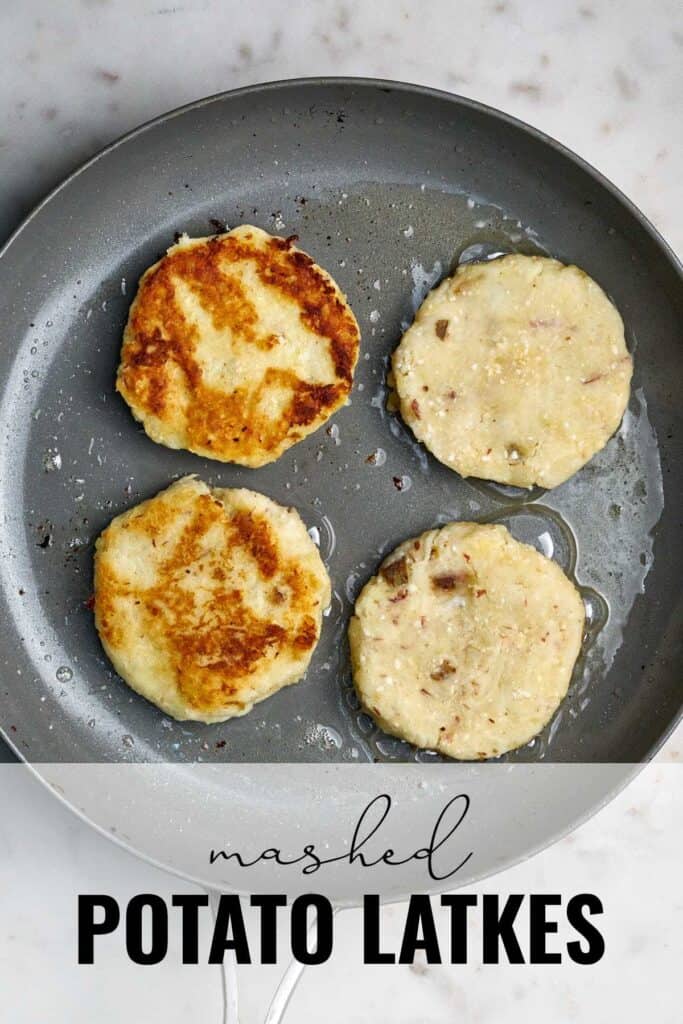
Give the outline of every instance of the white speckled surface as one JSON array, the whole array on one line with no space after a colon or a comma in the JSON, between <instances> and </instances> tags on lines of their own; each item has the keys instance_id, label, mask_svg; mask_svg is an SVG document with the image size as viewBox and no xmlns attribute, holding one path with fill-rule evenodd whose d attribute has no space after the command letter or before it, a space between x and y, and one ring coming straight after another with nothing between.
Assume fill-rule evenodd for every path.
<instances>
[{"instance_id":1,"label":"white speckled surface","mask_svg":"<svg viewBox=\"0 0 683 1024\"><path fill-rule=\"evenodd\" d=\"M0 236L6 236L42 194L102 145L148 118L200 96L254 82L305 75L354 74L410 80L462 93L506 110L560 139L600 169L638 204L678 252L683 249L680 106L683 82L683 14L677 0L559 3L525 0L463 4L453 0L434 0L428 7L405 3L260 2L258 6L213 0L62 0L58 5L35 1L0 9L0 88L4 115L0 124ZM658 757L612 805L562 843L483 887L484 891L597 891L610 907L610 956L596 969L439 967L360 968L355 911L340 920L335 962L306 976L286 1020L325 1020L380 1024L430 1024L447 1020L506 1021L636 1021L654 1016L663 1024L680 1019L673 997L682 908L669 902L680 889L678 855L683 828L679 773L683 734L679 728ZM124 1019L178 1021L220 1021L220 982L213 968L135 970L113 949L97 972L73 969L74 893L102 888L122 894L150 890L168 893L186 887L128 856L83 826L18 769L9 769L15 782L2 788L3 827L0 831L0 884L4 933L0 938L0 981L12 1024L80 1024L95 1017L103 1024ZM242 1024L261 1021L276 972L271 967L242 969ZM387 938L397 933L401 907L386 911Z\"/></svg>"},{"instance_id":2,"label":"white speckled surface","mask_svg":"<svg viewBox=\"0 0 683 1024\"><path fill-rule=\"evenodd\" d=\"M427 9L408 2L290 2L260 0L256 17L247 4L210 0L63 0L58 4L37 1L3 6L0 15L0 83L4 112L0 132L0 164L4 181L0 203L0 232L6 232L51 185L110 140L161 112L205 95L256 82L290 77L332 74L377 76L413 81L457 92L504 109L554 136L596 165L637 203L679 251L683 246L683 210L679 202L681 69L683 57L683 17L677 0L657 0L645 7L637 0L588 0L575 4L522 0L502 0L465 5L453 0L432 0Z\"/></svg>"}]
</instances>

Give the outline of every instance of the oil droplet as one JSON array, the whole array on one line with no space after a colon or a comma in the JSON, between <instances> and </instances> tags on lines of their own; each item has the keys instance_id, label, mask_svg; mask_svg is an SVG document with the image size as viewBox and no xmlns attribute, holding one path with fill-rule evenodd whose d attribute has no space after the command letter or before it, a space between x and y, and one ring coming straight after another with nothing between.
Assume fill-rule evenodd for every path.
<instances>
[{"instance_id":1,"label":"oil droplet","mask_svg":"<svg viewBox=\"0 0 683 1024\"><path fill-rule=\"evenodd\" d=\"M307 744L316 746L323 751L328 751L339 749L343 746L343 740L339 732L330 726L317 723L308 726L305 731L304 735L304 739Z\"/></svg>"},{"instance_id":2,"label":"oil droplet","mask_svg":"<svg viewBox=\"0 0 683 1024\"><path fill-rule=\"evenodd\" d=\"M356 712L360 710L361 705L355 688L347 688L344 695L346 703L351 710Z\"/></svg>"},{"instance_id":3,"label":"oil droplet","mask_svg":"<svg viewBox=\"0 0 683 1024\"><path fill-rule=\"evenodd\" d=\"M333 423L327 428L326 432L328 435L334 442L336 446L340 446L341 442L339 428L337 424Z\"/></svg>"},{"instance_id":4,"label":"oil droplet","mask_svg":"<svg viewBox=\"0 0 683 1024\"><path fill-rule=\"evenodd\" d=\"M478 242L470 245L463 249L458 259L459 264L494 260L507 254L499 249L493 243L483 242Z\"/></svg>"},{"instance_id":5,"label":"oil droplet","mask_svg":"<svg viewBox=\"0 0 683 1024\"><path fill-rule=\"evenodd\" d=\"M336 548L336 535L334 527L328 516L323 513L320 513L321 524L323 531L320 541L319 546L324 559L327 560L331 558Z\"/></svg>"},{"instance_id":6,"label":"oil droplet","mask_svg":"<svg viewBox=\"0 0 683 1024\"><path fill-rule=\"evenodd\" d=\"M538 546L542 553L544 555L548 558L552 558L554 553L554 546L552 538L548 531L545 531L538 536Z\"/></svg>"},{"instance_id":7,"label":"oil droplet","mask_svg":"<svg viewBox=\"0 0 683 1024\"><path fill-rule=\"evenodd\" d=\"M353 603L360 588L362 578L360 573L356 572L351 572L348 576L345 582L345 593L348 601Z\"/></svg>"},{"instance_id":8,"label":"oil droplet","mask_svg":"<svg viewBox=\"0 0 683 1024\"><path fill-rule=\"evenodd\" d=\"M414 286L412 290L411 299L413 311L416 312L429 291L434 287L441 277L443 269L441 262L437 260L434 263L431 270L427 270L423 265L416 261L411 264L411 275ZM406 327L410 325L407 322Z\"/></svg>"},{"instance_id":9,"label":"oil droplet","mask_svg":"<svg viewBox=\"0 0 683 1024\"><path fill-rule=\"evenodd\" d=\"M356 723L361 733L365 736L369 736L375 731L376 727L373 719L363 711L356 717Z\"/></svg>"},{"instance_id":10,"label":"oil droplet","mask_svg":"<svg viewBox=\"0 0 683 1024\"><path fill-rule=\"evenodd\" d=\"M62 459L60 453L49 448L44 457L43 462L44 470L47 472L55 471L60 469L62 465Z\"/></svg>"},{"instance_id":11,"label":"oil droplet","mask_svg":"<svg viewBox=\"0 0 683 1024\"><path fill-rule=\"evenodd\" d=\"M378 752L384 757L390 759L398 757L405 756L407 749L407 744L396 738L382 735L375 740L375 746Z\"/></svg>"},{"instance_id":12,"label":"oil droplet","mask_svg":"<svg viewBox=\"0 0 683 1024\"><path fill-rule=\"evenodd\" d=\"M582 590L582 595L585 611L585 628L587 637L597 634L607 623L609 616L609 606L602 594L590 587L584 587Z\"/></svg>"},{"instance_id":13,"label":"oil droplet","mask_svg":"<svg viewBox=\"0 0 683 1024\"><path fill-rule=\"evenodd\" d=\"M386 451L383 448L379 447L366 458L366 462L370 465L379 467L385 465L387 457Z\"/></svg>"},{"instance_id":14,"label":"oil droplet","mask_svg":"<svg viewBox=\"0 0 683 1024\"><path fill-rule=\"evenodd\" d=\"M56 677L58 681L62 682L66 682L70 681L73 677L73 671L67 666L60 666L56 671Z\"/></svg>"},{"instance_id":15,"label":"oil droplet","mask_svg":"<svg viewBox=\"0 0 683 1024\"><path fill-rule=\"evenodd\" d=\"M437 751L431 750L418 750L415 755L415 760L420 763L428 763L433 761L440 756Z\"/></svg>"},{"instance_id":16,"label":"oil droplet","mask_svg":"<svg viewBox=\"0 0 683 1024\"><path fill-rule=\"evenodd\" d=\"M125 734L122 738L122 743L125 747L129 748L133 747L135 742L133 736L129 734Z\"/></svg>"}]
</instances>

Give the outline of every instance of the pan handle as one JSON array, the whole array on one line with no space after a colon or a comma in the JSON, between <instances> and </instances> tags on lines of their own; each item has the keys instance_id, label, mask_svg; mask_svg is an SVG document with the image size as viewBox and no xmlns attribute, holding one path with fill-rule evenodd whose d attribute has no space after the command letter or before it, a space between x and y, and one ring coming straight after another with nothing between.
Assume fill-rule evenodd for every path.
<instances>
[{"instance_id":1,"label":"pan handle","mask_svg":"<svg viewBox=\"0 0 683 1024\"><path fill-rule=\"evenodd\" d=\"M265 1019L263 1024L282 1024L287 1007L305 968L304 964L292 959L284 973L270 1003Z\"/></svg>"},{"instance_id":2,"label":"pan handle","mask_svg":"<svg viewBox=\"0 0 683 1024\"><path fill-rule=\"evenodd\" d=\"M287 1007L306 966L293 958L284 973L270 1003L265 1019L263 1024L282 1024ZM309 929L308 937L312 936L315 930L315 921ZM336 916L340 908L334 907L332 912Z\"/></svg>"},{"instance_id":3,"label":"pan handle","mask_svg":"<svg viewBox=\"0 0 683 1024\"><path fill-rule=\"evenodd\" d=\"M223 1002L223 1014L221 1024L239 1024L238 987L235 952L231 950L227 950L220 967L221 973L221 982ZM206 889L210 906L215 922L220 893L214 890Z\"/></svg>"},{"instance_id":4,"label":"pan handle","mask_svg":"<svg viewBox=\"0 0 683 1024\"><path fill-rule=\"evenodd\" d=\"M282 1024L287 1007L306 966L293 958L284 972L271 1000L263 1024ZM222 1024L239 1024L238 984L235 955L234 950L227 950L221 966L221 976L223 1000L223 1017ZM213 890L206 890L213 915L215 920L220 893ZM308 930L309 938L315 931L315 921ZM334 907L333 914L338 914L338 908Z\"/></svg>"}]
</instances>

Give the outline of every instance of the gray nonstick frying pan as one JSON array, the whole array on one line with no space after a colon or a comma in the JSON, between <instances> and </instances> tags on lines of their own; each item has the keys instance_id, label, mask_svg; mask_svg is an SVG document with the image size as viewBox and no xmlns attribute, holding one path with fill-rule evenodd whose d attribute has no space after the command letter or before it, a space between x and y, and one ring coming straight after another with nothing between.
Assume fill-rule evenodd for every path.
<instances>
[{"instance_id":1,"label":"gray nonstick frying pan","mask_svg":"<svg viewBox=\"0 0 683 1024\"><path fill-rule=\"evenodd\" d=\"M247 882L234 865L203 871L198 853L228 833L296 837L303 821L321 842L344 844L357 811L377 792L390 791L411 805L411 829L427 828L447 793L471 786L479 797L480 817L470 810L471 845L482 852L464 867L460 881L494 870L547 842L598 806L659 745L681 714L681 539L681 269L673 254L641 214L600 175L551 139L479 103L424 88L366 80L323 79L277 83L220 95L164 116L115 143L69 178L27 218L0 254L0 437L1 731L13 748L92 822L172 869L233 888L276 889L285 877L276 866L255 867ZM93 539L113 516L189 472L219 486L250 486L298 509L319 544L336 590L320 644L304 682L282 691L241 719L214 726L172 722L119 681L100 648L89 607ZM255 470L223 465L152 444L112 389L122 330L138 277L182 231L201 236L245 221L299 239L299 244L336 277L358 317L364 339L351 401L330 423L270 466ZM604 287L622 313L636 365L631 402L619 432L590 464L557 490L528 492L459 477L436 462L385 407L387 359L427 290L458 263L512 251L549 254L582 267ZM385 736L360 712L350 681L345 630L355 595L385 554L406 537L455 518L498 521L557 560L581 589L588 613L585 645L568 697L542 736L496 765L459 766ZM420 883L408 864L385 880L389 896L441 883ZM353 901L361 882L351 868L329 885L339 900ZM579 765L589 765L590 782L569 783ZM483 808L504 796L506 815Z\"/></svg>"}]
</instances>

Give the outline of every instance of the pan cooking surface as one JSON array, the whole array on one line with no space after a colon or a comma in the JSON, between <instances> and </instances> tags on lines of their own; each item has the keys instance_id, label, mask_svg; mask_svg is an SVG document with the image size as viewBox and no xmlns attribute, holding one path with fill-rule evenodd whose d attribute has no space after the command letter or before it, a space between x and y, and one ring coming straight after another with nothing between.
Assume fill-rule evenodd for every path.
<instances>
[{"instance_id":1,"label":"pan cooking surface","mask_svg":"<svg viewBox=\"0 0 683 1024\"><path fill-rule=\"evenodd\" d=\"M681 279L673 257L640 216L604 182L541 136L467 101L415 89L358 82L310 82L242 91L197 105L137 132L83 169L34 214L0 258L0 295L3 309L2 400L0 408L3 614L0 625L3 731L18 751L32 761L440 761L378 731L358 707L350 679L345 630L355 597L383 556L405 538L456 518L500 522L559 562L581 589L588 615L585 646L567 699L541 737L507 758L516 761L640 761L663 736L679 714L681 550L676 496L680 493L680 463L674 460L679 433ZM174 722L129 690L113 672L98 642L89 605L93 540L112 517L189 472L216 486L249 486L298 509L323 553L335 591L322 636L305 680L262 703L244 718L213 726ZM249 471L162 448L149 441L113 388L123 326L140 275L172 242L176 230L205 236L218 222L232 226L247 222L282 235L299 234L299 244L336 277L357 315L364 337L351 400L327 425L266 468ZM512 251L549 254L582 267L602 285L621 310L636 365L631 401L623 425L607 447L570 481L551 492L527 492L460 477L439 464L385 408L387 360L428 289L460 262Z\"/></svg>"}]
</instances>

